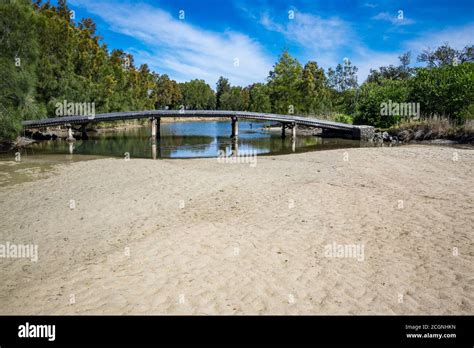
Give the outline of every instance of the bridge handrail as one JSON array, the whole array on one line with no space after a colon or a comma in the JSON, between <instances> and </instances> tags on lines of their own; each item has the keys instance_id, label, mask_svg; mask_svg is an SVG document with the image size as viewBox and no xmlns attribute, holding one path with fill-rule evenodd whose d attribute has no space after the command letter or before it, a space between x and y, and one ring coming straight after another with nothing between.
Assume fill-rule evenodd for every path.
<instances>
[{"instance_id":1,"label":"bridge handrail","mask_svg":"<svg viewBox=\"0 0 474 348\"><path fill-rule=\"evenodd\" d=\"M273 121L284 123L292 123L310 126L346 130L351 130L359 128L359 126L307 117L298 115L293 116L289 115L243 111L215 110L145 110L143 111L115 112L94 115L94 117L88 116L67 116L37 120L30 120L22 122L24 128L37 128L51 126L74 124L85 124L95 122L100 122L117 120L136 119L154 117L231 117L244 118Z\"/></svg>"}]
</instances>

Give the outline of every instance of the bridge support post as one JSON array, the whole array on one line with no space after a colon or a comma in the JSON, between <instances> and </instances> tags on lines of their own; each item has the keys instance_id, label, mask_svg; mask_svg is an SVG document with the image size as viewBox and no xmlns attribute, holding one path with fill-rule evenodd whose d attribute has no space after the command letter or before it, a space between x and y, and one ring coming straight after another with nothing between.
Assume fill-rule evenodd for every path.
<instances>
[{"instance_id":1,"label":"bridge support post","mask_svg":"<svg viewBox=\"0 0 474 348\"><path fill-rule=\"evenodd\" d=\"M152 157L155 161L157 157L157 145L155 141L153 141L152 144Z\"/></svg>"},{"instance_id":2,"label":"bridge support post","mask_svg":"<svg viewBox=\"0 0 474 348\"><path fill-rule=\"evenodd\" d=\"M292 130L292 141L296 140L296 133L297 125L294 123L293 122L291 126Z\"/></svg>"},{"instance_id":3,"label":"bridge support post","mask_svg":"<svg viewBox=\"0 0 474 348\"><path fill-rule=\"evenodd\" d=\"M75 138L73 136L72 126L70 125L65 126L67 127L68 135L66 141L71 142L75 142Z\"/></svg>"},{"instance_id":4,"label":"bridge support post","mask_svg":"<svg viewBox=\"0 0 474 348\"><path fill-rule=\"evenodd\" d=\"M237 138L234 137L232 140L231 151L232 149L232 155L233 157L237 157L238 155L238 142Z\"/></svg>"},{"instance_id":5,"label":"bridge support post","mask_svg":"<svg viewBox=\"0 0 474 348\"><path fill-rule=\"evenodd\" d=\"M159 117L156 118L154 117L150 119L151 127L151 135L153 139L158 138L161 136L160 129L161 118Z\"/></svg>"},{"instance_id":6,"label":"bridge support post","mask_svg":"<svg viewBox=\"0 0 474 348\"><path fill-rule=\"evenodd\" d=\"M231 137L233 138L237 138L238 136L238 118L236 117L232 117L232 130Z\"/></svg>"},{"instance_id":7,"label":"bridge support post","mask_svg":"<svg viewBox=\"0 0 474 348\"><path fill-rule=\"evenodd\" d=\"M150 120L151 130L151 136L153 139L156 138L156 120L155 118L151 118Z\"/></svg>"},{"instance_id":8,"label":"bridge support post","mask_svg":"<svg viewBox=\"0 0 474 348\"><path fill-rule=\"evenodd\" d=\"M288 126L291 128L291 136L292 152L295 152L296 150L296 133L297 127L296 123L290 123L292 124Z\"/></svg>"}]
</instances>

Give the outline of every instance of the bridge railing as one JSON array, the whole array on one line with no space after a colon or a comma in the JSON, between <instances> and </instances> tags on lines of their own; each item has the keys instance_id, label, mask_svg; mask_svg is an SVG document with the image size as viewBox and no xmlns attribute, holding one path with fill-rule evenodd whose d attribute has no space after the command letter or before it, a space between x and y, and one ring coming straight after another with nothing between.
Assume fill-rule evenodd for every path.
<instances>
[{"instance_id":1,"label":"bridge railing","mask_svg":"<svg viewBox=\"0 0 474 348\"><path fill-rule=\"evenodd\" d=\"M121 112L104 113L93 116L67 116L37 120L23 121L23 128L37 128L64 125L72 125L92 123L121 120L137 119L159 117L233 117L249 119L273 121L284 123L294 123L298 125L303 125L322 128L338 130L354 130L357 126L325 120L302 116L296 116L276 114L241 111L207 110L147 110L143 111Z\"/></svg>"}]
</instances>

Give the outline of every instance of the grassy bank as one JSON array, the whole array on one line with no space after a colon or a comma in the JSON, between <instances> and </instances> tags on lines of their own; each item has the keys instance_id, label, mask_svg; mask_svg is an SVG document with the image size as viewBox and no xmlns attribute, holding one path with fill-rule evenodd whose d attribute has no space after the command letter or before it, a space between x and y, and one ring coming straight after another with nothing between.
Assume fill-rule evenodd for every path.
<instances>
[{"instance_id":1,"label":"grassy bank","mask_svg":"<svg viewBox=\"0 0 474 348\"><path fill-rule=\"evenodd\" d=\"M390 135L398 137L400 141L406 142L415 141L423 141L439 139L451 140L461 143L474 143L474 120L469 120L461 125L457 125L445 119L433 119L414 122L413 121L400 124L387 130Z\"/></svg>"}]
</instances>

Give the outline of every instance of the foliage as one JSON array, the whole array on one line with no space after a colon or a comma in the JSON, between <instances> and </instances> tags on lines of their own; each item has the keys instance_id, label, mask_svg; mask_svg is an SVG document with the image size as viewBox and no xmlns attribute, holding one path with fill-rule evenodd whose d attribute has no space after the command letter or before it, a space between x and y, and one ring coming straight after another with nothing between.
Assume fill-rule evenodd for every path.
<instances>
[{"instance_id":1,"label":"foliage","mask_svg":"<svg viewBox=\"0 0 474 348\"><path fill-rule=\"evenodd\" d=\"M255 112L259 112L270 113L272 108L270 97L269 89L267 85L262 83L255 83L249 87L249 93L250 97L249 104L249 111Z\"/></svg>"},{"instance_id":2,"label":"foliage","mask_svg":"<svg viewBox=\"0 0 474 348\"><path fill-rule=\"evenodd\" d=\"M385 80L382 84L374 83L364 83L361 88L360 93L358 97L356 111L354 119L354 124L366 124L384 128L390 127L400 121L401 117L398 115L382 115L381 108L383 103L389 103L389 101L396 103L402 103L406 102L409 92L407 83L403 81Z\"/></svg>"},{"instance_id":3,"label":"foliage","mask_svg":"<svg viewBox=\"0 0 474 348\"><path fill-rule=\"evenodd\" d=\"M334 118L334 121L337 122L349 124L352 124L353 122L353 118L351 115L343 114L336 114Z\"/></svg>"},{"instance_id":4,"label":"foliage","mask_svg":"<svg viewBox=\"0 0 474 348\"><path fill-rule=\"evenodd\" d=\"M358 94L359 96L360 90L358 89L349 89L344 91L339 92L335 90L330 90L330 100L332 104L332 110L336 112L347 114L354 114L356 109Z\"/></svg>"},{"instance_id":5,"label":"foliage","mask_svg":"<svg viewBox=\"0 0 474 348\"><path fill-rule=\"evenodd\" d=\"M182 104L185 109L205 109L210 110L215 109L216 105L216 100L214 92L208 84L203 80L194 79L188 82L182 83L179 84L182 96Z\"/></svg>"},{"instance_id":6,"label":"foliage","mask_svg":"<svg viewBox=\"0 0 474 348\"><path fill-rule=\"evenodd\" d=\"M394 80L407 80L413 75L414 69L409 67L411 59L411 54L412 53L408 52L399 57L400 65L395 67L396 66L390 65L385 67L383 66L378 69L370 69L370 73L366 81L367 82L373 82L381 84L385 79Z\"/></svg>"},{"instance_id":7,"label":"foliage","mask_svg":"<svg viewBox=\"0 0 474 348\"><path fill-rule=\"evenodd\" d=\"M245 110L244 91L241 86L232 86L229 91L222 94L220 102L220 110Z\"/></svg>"},{"instance_id":8,"label":"foliage","mask_svg":"<svg viewBox=\"0 0 474 348\"><path fill-rule=\"evenodd\" d=\"M167 74L159 75L154 73L155 81L155 87L153 91L156 109L174 109L178 108L183 98L180 87L176 81L170 79Z\"/></svg>"},{"instance_id":9,"label":"foliage","mask_svg":"<svg viewBox=\"0 0 474 348\"><path fill-rule=\"evenodd\" d=\"M352 88L357 88L358 84L357 79L357 74L358 68L352 65L351 61L345 57L343 65L338 64L335 69L329 68L328 71L328 82L329 86L339 92L342 92Z\"/></svg>"},{"instance_id":10,"label":"foliage","mask_svg":"<svg viewBox=\"0 0 474 348\"><path fill-rule=\"evenodd\" d=\"M439 47L434 51L429 49L423 51L418 57L418 61L427 63L428 67L439 67L445 65L453 65L460 64L466 62L474 62L474 45L469 46L465 46L463 50L456 50L448 45L450 44L446 43Z\"/></svg>"},{"instance_id":11,"label":"foliage","mask_svg":"<svg viewBox=\"0 0 474 348\"><path fill-rule=\"evenodd\" d=\"M463 121L466 109L474 100L474 63L466 62L457 66L451 65L446 65L436 68L422 68L418 69L416 75L410 82L410 94L409 99L420 103L422 115L426 117L434 117L432 116L444 117L459 122Z\"/></svg>"},{"instance_id":12,"label":"foliage","mask_svg":"<svg viewBox=\"0 0 474 348\"><path fill-rule=\"evenodd\" d=\"M303 114L316 114L321 113L329 109L331 105L330 98L330 93L327 87L327 79L323 69L318 67L317 61L309 61L304 67L302 75L302 80L300 84L300 88L302 105L301 109Z\"/></svg>"},{"instance_id":13,"label":"foliage","mask_svg":"<svg viewBox=\"0 0 474 348\"><path fill-rule=\"evenodd\" d=\"M474 103L471 103L463 108L459 113L459 119L461 120L470 121L474 120Z\"/></svg>"},{"instance_id":14,"label":"foliage","mask_svg":"<svg viewBox=\"0 0 474 348\"><path fill-rule=\"evenodd\" d=\"M33 10L26 1L22 0L11 4L0 3L0 138L10 138L15 136L21 128L21 121L27 118L35 118L40 117L44 110L40 110L34 105L36 77L35 71L38 57L38 47L36 41L36 33L34 29L35 17Z\"/></svg>"},{"instance_id":15,"label":"foliage","mask_svg":"<svg viewBox=\"0 0 474 348\"><path fill-rule=\"evenodd\" d=\"M230 85L229 80L221 76L217 82L216 87L216 108L219 110L225 110L225 107L222 107L221 103L221 99L222 95L226 93L230 93L231 89Z\"/></svg>"},{"instance_id":16,"label":"foliage","mask_svg":"<svg viewBox=\"0 0 474 348\"><path fill-rule=\"evenodd\" d=\"M280 57L279 61L274 66L272 71L270 71L268 79L268 85L270 93L270 98L272 105L272 110L274 113L285 114L289 114L301 112L301 99L298 90L300 84L302 72L302 65L285 50Z\"/></svg>"}]
</instances>

